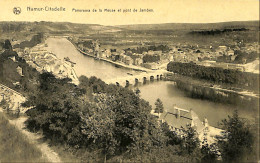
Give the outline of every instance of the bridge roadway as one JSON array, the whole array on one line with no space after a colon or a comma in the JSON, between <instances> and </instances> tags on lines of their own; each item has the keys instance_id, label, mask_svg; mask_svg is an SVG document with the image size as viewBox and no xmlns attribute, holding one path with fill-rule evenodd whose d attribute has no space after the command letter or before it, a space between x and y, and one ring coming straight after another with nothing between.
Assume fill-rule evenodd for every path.
<instances>
[{"instance_id":1,"label":"bridge roadway","mask_svg":"<svg viewBox=\"0 0 260 163\"><path fill-rule=\"evenodd\" d=\"M104 81L108 84L115 84L123 86L126 86L130 84L134 85L135 84L139 82L143 83L150 80L158 80L162 79L167 72L166 70L155 70L151 72L143 72L139 74L135 75L131 75L124 77L109 79L108 79Z\"/></svg>"}]
</instances>

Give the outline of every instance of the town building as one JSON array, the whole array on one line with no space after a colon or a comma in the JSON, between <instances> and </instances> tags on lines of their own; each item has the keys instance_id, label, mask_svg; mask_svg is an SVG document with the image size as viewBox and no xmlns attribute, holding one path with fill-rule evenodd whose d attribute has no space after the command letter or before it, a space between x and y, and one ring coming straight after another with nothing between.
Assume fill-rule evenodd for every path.
<instances>
[{"instance_id":1,"label":"town building","mask_svg":"<svg viewBox=\"0 0 260 163\"><path fill-rule=\"evenodd\" d=\"M133 63L133 59L129 56L126 56L125 60L125 64L130 65L134 64Z\"/></svg>"},{"instance_id":2,"label":"town building","mask_svg":"<svg viewBox=\"0 0 260 163\"><path fill-rule=\"evenodd\" d=\"M205 117L203 123L198 116L192 109L188 110L184 109L174 106L173 110L169 111L167 111L164 115L159 118L159 121L164 122L166 122L169 126L170 130L176 133L181 136L184 134L183 130L187 130L187 126L191 126L196 132L198 137L201 142L206 139L209 144L215 143L216 141L216 137L222 134L223 130L210 126L207 119Z\"/></svg>"},{"instance_id":3,"label":"town building","mask_svg":"<svg viewBox=\"0 0 260 163\"><path fill-rule=\"evenodd\" d=\"M134 65L135 65L139 66L143 64L143 59L141 58L136 58L134 61Z\"/></svg>"},{"instance_id":4,"label":"town building","mask_svg":"<svg viewBox=\"0 0 260 163\"><path fill-rule=\"evenodd\" d=\"M16 69L18 73L20 76L25 76L23 74L23 70L19 65Z\"/></svg>"}]
</instances>

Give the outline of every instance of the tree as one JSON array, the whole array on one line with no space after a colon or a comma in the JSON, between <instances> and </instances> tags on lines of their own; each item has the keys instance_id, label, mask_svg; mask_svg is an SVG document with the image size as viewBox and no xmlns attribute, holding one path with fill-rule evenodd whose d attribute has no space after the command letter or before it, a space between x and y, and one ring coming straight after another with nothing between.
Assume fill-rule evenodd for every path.
<instances>
[{"instance_id":1,"label":"tree","mask_svg":"<svg viewBox=\"0 0 260 163\"><path fill-rule=\"evenodd\" d=\"M163 113L164 109L164 107L162 101L158 98L155 103L155 111L153 112L158 113L158 117L160 113Z\"/></svg>"},{"instance_id":2,"label":"tree","mask_svg":"<svg viewBox=\"0 0 260 163\"><path fill-rule=\"evenodd\" d=\"M161 123L161 128L163 133L166 137L167 138L166 143L167 146L171 145L174 146L172 145L177 145L181 144L181 140L182 141L180 136L178 136L176 132L172 131L169 129L169 125L165 122Z\"/></svg>"},{"instance_id":3,"label":"tree","mask_svg":"<svg viewBox=\"0 0 260 163\"><path fill-rule=\"evenodd\" d=\"M86 135L89 144L95 144L96 147L101 148L104 155L104 162L106 162L107 158L107 156L110 156L114 154L118 145L119 145L117 140L116 139L116 134L114 133L115 129L115 113L114 111L110 109L112 107L114 99L112 96L108 96L105 94L95 94L94 98L95 104L88 108L89 110L88 109L89 114L83 116L83 122L84 122L81 127L83 135Z\"/></svg>"},{"instance_id":4,"label":"tree","mask_svg":"<svg viewBox=\"0 0 260 163\"><path fill-rule=\"evenodd\" d=\"M136 88L135 90L135 94L139 97L141 92L139 88Z\"/></svg>"},{"instance_id":5,"label":"tree","mask_svg":"<svg viewBox=\"0 0 260 163\"><path fill-rule=\"evenodd\" d=\"M192 154L196 149L198 149L200 141L199 140L197 136L196 130L192 128L190 124L186 126L188 127L186 128L188 129L184 130L184 133L182 139L182 148L186 151L187 151L188 154Z\"/></svg>"},{"instance_id":6,"label":"tree","mask_svg":"<svg viewBox=\"0 0 260 163\"><path fill-rule=\"evenodd\" d=\"M81 101L79 98L80 92L73 84L69 83L70 79L56 79L54 75L50 73L44 73L39 76L39 80L40 84L37 90L38 92L30 97L26 103L29 107L30 106L34 107L26 112L29 117L26 122L27 128L33 131L38 131L36 130L42 129L43 133L46 138L51 139L53 143L67 143L73 146L75 145L82 144L83 138L80 137L79 132L80 121L80 117Z\"/></svg>"},{"instance_id":7,"label":"tree","mask_svg":"<svg viewBox=\"0 0 260 163\"><path fill-rule=\"evenodd\" d=\"M201 152L201 161L204 162L215 162L219 156L219 151L216 143L210 144L209 145L206 138L202 141Z\"/></svg>"},{"instance_id":8,"label":"tree","mask_svg":"<svg viewBox=\"0 0 260 163\"><path fill-rule=\"evenodd\" d=\"M252 151L253 139L253 135L250 131L250 128L246 121L238 116L238 114L237 110L235 110L232 116L233 117L229 116L227 117L229 118L222 120L221 126L222 125L225 132L219 139L218 137L218 145L223 160L228 162L232 162L241 161L246 155L251 153Z\"/></svg>"},{"instance_id":9,"label":"tree","mask_svg":"<svg viewBox=\"0 0 260 163\"><path fill-rule=\"evenodd\" d=\"M12 50L12 46L9 40L7 40L9 39L5 40L4 47L4 49Z\"/></svg>"}]
</instances>

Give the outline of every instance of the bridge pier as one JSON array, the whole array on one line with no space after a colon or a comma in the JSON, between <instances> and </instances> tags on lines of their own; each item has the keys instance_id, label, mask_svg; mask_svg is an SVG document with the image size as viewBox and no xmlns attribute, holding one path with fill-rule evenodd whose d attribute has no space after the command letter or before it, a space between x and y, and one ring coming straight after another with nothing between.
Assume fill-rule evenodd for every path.
<instances>
[{"instance_id":1,"label":"bridge pier","mask_svg":"<svg viewBox=\"0 0 260 163\"><path fill-rule=\"evenodd\" d=\"M150 81L154 81L154 76L150 76Z\"/></svg>"},{"instance_id":2,"label":"bridge pier","mask_svg":"<svg viewBox=\"0 0 260 163\"><path fill-rule=\"evenodd\" d=\"M112 83L116 83L116 85L124 86L127 87L131 85L138 85L139 83L143 83L143 84L147 83L148 79L149 80L152 82L156 80L158 80L158 81L163 79L164 78L164 74L161 72L157 72L153 73L142 73L135 76L130 76L119 78L116 79L111 81Z\"/></svg>"},{"instance_id":3,"label":"bridge pier","mask_svg":"<svg viewBox=\"0 0 260 163\"><path fill-rule=\"evenodd\" d=\"M135 78L135 85L138 84L138 80L139 82L138 78Z\"/></svg>"},{"instance_id":4,"label":"bridge pier","mask_svg":"<svg viewBox=\"0 0 260 163\"><path fill-rule=\"evenodd\" d=\"M143 77L143 83L145 84L147 80L147 78L145 77Z\"/></svg>"}]
</instances>

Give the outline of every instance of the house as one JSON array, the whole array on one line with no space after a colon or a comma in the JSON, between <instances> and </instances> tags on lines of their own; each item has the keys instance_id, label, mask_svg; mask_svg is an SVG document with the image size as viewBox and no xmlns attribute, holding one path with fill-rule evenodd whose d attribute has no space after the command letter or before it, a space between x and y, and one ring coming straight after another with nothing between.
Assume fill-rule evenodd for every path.
<instances>
[{"instance_id":1,"label":"house","mask_svg":"<svg viewBox=\"0 0 260 163\"><path fill-rule=\"evenodd\" d=\"M25 48L24 49L24 54L29 54L30 53L30 49L27 47Z\"/></svg>"},{"instance_id":2,"label":"house","mask_svg":"<svg viewBox=\"0 0 260 163\"><path fill-rule=\"evenodd\" d=\"M195 128L197 132L201 132L204 128L205 127L201 121L200 120L197 114L191 109L190 111L185 109L179 108L175 106L172 111L167 111L166 114L162 117L162 121L167 123L170 127L171 130L174 131L180 132L183 130L187 129L187 125L191 125L191 127Z\"/></svg>"},{"instance_id":3,"label":"house","mask_svg":"<svg viewBox=\"0 0 260 163\"><path fill-rule=\"evenodd\" d=\"M234 55L234 51L232 50L228 50L227 53L228 56L233 56Z\"/></svg>"},{"instance_id":4,"label":"house","mask_svg":"<svg viewBox=\"0 0 260 163\"><path fill-rule=\"evenodd\" d=\"M112 61L118 61L120 59L120 55L116 52L112 52L111 57L112 57Z\"/></svg>"},{"instance_id":5,"label":"house","mask_svg":"<svg viewBox=\"0 0 260 163\"><path fill-rule=\"evenodd\" d=\"M125 59L125 64L130 65L134 64L133 63L133 59L129 56L126 56Z\"/></svg>"},{"instance_id":6,"label":"house","mask_svg":"<svg viewBox=\"0 0 260 163\"><path fill-rule=\"evenodd\" d=\"M219 46L218 49L222 51L226 51L227 50L227 46Z\"/></svg>"},{"instance_id":7,"label":"house","mask_svg":"<svg viewBox=\"0 0 260 163\"><path fill-rule=\"evenodd\" d=\"M81 42L80 44L79 42L78 47L80 50L83 50L84 46Z\"/></svg>"},{"instance_id":8,"label":"house","mask_svg":"<svg viewBox=\"0 0 260 163\"><path fill-rule=\"evenodd\" d=\"M141 58L136 58L134 61L135 66L136 65L140 65L143 64L143 59Z\"/></svg>"},{"instance_id":9,"label":"house","mask_svg":"<svg viewBox=\"0 0 260 163\"><path fill-rule=\"evenodd\" d=\"M233 62L235 60L236 56L234 55L230 55L230 60Z\"/></svg>"},{"instance_id":10,"label":"house","mask_svg":"<svg viewBox=\"0 0 260 163\"><path fill-rule=\"evenodd\" d=\"M111 53L110 49L107 49L105 50L106 58L110 58L111 57Z\"/></svg>"},{"instance_id":11,"label":"house","mask_svg":"<svg viewBox=\"0 0 260 163\"><path fill-rule=\"evenodd\" d=\"M182 132L187 129L187 125L190 125L196 132L198 137L201 142L200 146L204 140L207 140L208 144L211 144L216 142L216 137L222 134L223 134L224 130L210 126L207 119L205 117L202 123L198 116L192 109L188 110L180 108L174 106L173 110L169 111L166 111L166 114L159 119L160 121L165 122L169 125L171 131L175 132L181 136L185 133Z\"/></svg>"},{"instance_id":12,"label":"house","mask_svg":"<svg viewBox=\"0 0 260 163\"><path fill-rule=\"evenodd\" d=\"M10 56L12 57L7 57L12 60L14 61L12 62L17 62L15 56Z\"/></svg>"},{"instance_id":13,"label":"house","mask_svg":"<svg viewBox=\"0 0 260 163\"><path fill-rule=\"evenodd\" d=\"M226 54L227 48L226 46L219 46L216 50L216 54L218 55L222 55Z\"/></svg>"},{"instance_id":14,"label":"house","mask_svg":"<svg viewBox=\"0 0 260 163\"><path fill-rule=\"evenodd\" d=\"M102 58L106 58L106 54L103 50L101 53L100 51L100 56L98 57Z\"/></svg>"},{"instance_id":15,"label":"house","mask_svg":"<svg viewBox=\"0 0 260 163\"><path fill-rule=\"evenodd\" d=\"M25 76L23 74L23 70L19 65L16 69L16 70L20 76Z\"/></svg>"}]
</instances>

